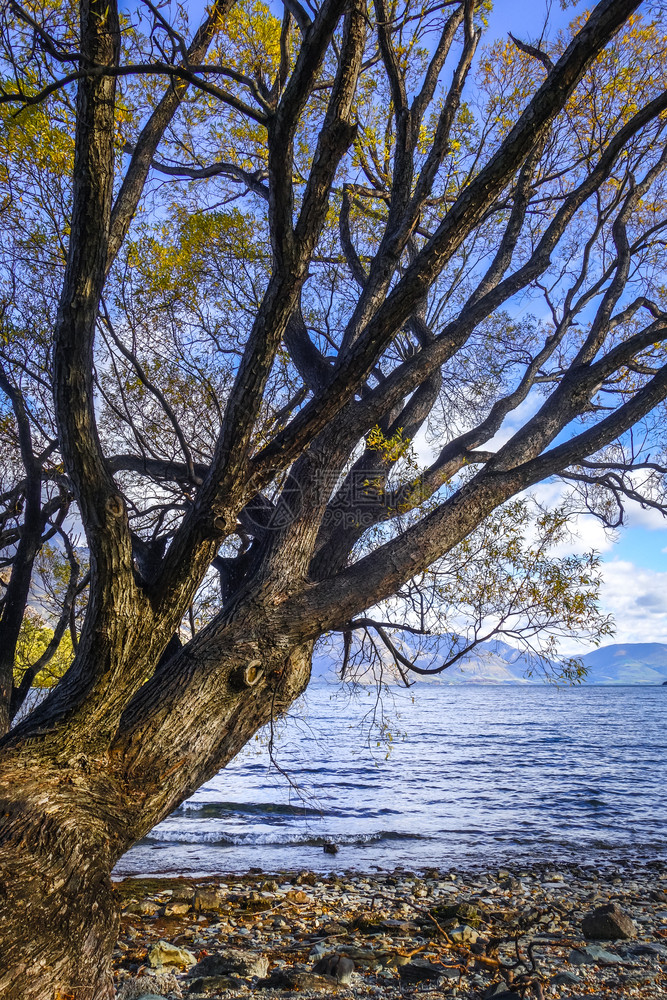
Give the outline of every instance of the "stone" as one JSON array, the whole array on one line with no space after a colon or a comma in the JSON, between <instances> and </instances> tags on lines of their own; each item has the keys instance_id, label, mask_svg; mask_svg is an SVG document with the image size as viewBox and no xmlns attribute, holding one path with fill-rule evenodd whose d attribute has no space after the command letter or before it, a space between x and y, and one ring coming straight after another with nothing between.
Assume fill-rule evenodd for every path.
<instances>
[{"instance_id":1,"label":"stone","mask_svg":"<svg viewBox=\"0 0 667 1000\"><path fill-rule=\"evenodd\" d=\"M473 928L468 925L464 924L449 929L447 933L451 940L457 943L468 944L474 944L477 940L479 936L478 932Z\"/></svg>"},{"instance_id":2,"label":"stone","mask_svg":"<svg viewBox=\"0 0 667 1000\"><path fill-rule=\"evenodd\" d=\"M348 957L353 959L356 965L360 965L370 969L376 969L384 964L385 955L370 949L365 949L352 945L346 945L339 950Z\"/></svg>"},{"instance_id":3,"label":"stone","mask_svg":"<svg viewBox=\"0 0 667 1000\"><path fill-rule=\"evenodd\" d=\"M279 888L278 884L275 880L269 879L260 884L260 891L267 892L273 894L277 892Z\"/></svg>"},{"instance_id":4,"label":"stone","mask_svg":"<svg viewBox=\"0 0 667 1000\"><path fill-rule=\"evenodd\" d=\"M181 986L173 974L156 974L151 976L143 975L126 981L120 989L117 995L117 1000L144 1000L148 997L152 998L157 997L161 1000L168 995L181 997Z\"/></svg>"},{"instance_id":5,"label":"stone","mask_svg":"<svg viewBox=\"0 0 667 1000\"><path fill-rule=\"evenodd\" d=\"M335 855L339 852L339 848L336 844L331 842L328 842L323 845L323 852L331 855Z\"/></svg>"},{"instance_id":6,"label":"stone","mask_svg":"<svg viewBox=\"0 0 667 1000\"><path fill-rule=\"evenodd\" d=\"M247 984L237 977L231 976L209 976L205 977L200 977L192 981L189 988L190 993L215 993L221 990L236 990L245 988Z\"/></svg>"},{"instance_id":7,"label":"stone","mask_svg":"<svg viewBox=\"0 0 667 1000\"><path fill-rule=\"evenodd\" d=\"M354 919L350 925L352 929L364 935L370 935L381 934L385 932L385 923L382 918L376 915L368 915L364 914Z\"/></svg>"},{"instance_id":8,"label":"stone","mask_svg":"<svg viewBox=\"0 0 667 1000\"><path fill-rule=\"evenodd\" d=\"M255 987L261 989L286 990L304 992L331 992L339 987L338 981L332 977L319 975L312 973L286 969L274 971L268 978L259 980Z\"/></svg>"},{"instance_id":9,"label":"stone","mask_svg":"<svg viewBox=\"0 0 667 1000\"><path fill-rule=\"evenodd\" d=\"M321 958L313 967L312 972L321 975L331 976L339 982L343 984L349 984L355 968L353 960L343 955L337 954L333 954Z\"/></svg>"},{"instance_id":10,"label":"stone","mask_svg":"<svg viewBox=\"0 0 667 1000\"><path fill-rule=\"evenodd\" d=\"M591 945L584 948L572 950L568 956L568 960L571 964L578 965L590 965L599 964L603 965L614 964L625 964L625 960L618 955L605 950L601 946Z\"/></svg>"},{"instance_id":11,"label":"stone","mask_svg":"<svg viewBox=\"0 0 667 1000\"><path fill-rule=\"evenodd\" d=\"M550 982L551 985L578 985L581 981L581 977L567 971L561 971L551 977Z\"/></svg>"},{"instance_id":12,"label":"stone","mask_svg":"<svg viewBox=\"0 0 667 1000\"><path fill-rule=\"evenodd\" d=\"M667 958L667 945L663 945L655 942L643 942L632 946L627 950L633 955L646 955L663 958Z\"/></svg>"},{"instance_id":13,"label":"stone","mask_svg":"<svg viewBox=\"0 0 667 1000\"><path fill-rule=\"evenodd\" d=\"M413 935L418 934L421 930L421 924L414 921L393 919L384 919L378 926L379 931L392 935Z\"/></svg>"},{"instance_id":14,"label":"stone","mask_svg":"<svg viewBox=\"0 0 667 1000\"><path fill-rule=\"evenodd\" d=\"M312 872L306 871L302 871L292 878L292 884L297 885L302 885L304 884L312 886L316 885L317 881L317 876Z\"/></svg>"},{"instance_id":15,"label":"stone","mask_svg":"<svg viewBox=\"0 0 667 1000\"><path fill-rule=\"evenodd\" d=\"M448 966L444 964L441 968L442 976L448 980L461 980L461 966L457 964Z\"/></svg>"},{"instance_id":16,"label":"stone","mask_svg":"<svg viewBox=\"0 0 667 1000\"><path fill-rule=\"evenodd\" d=\"M300 890L291 890L286 893L285 898L289 901L299 904L304 904L309 902L309 897L304 891Z\"/></svg>"},{"instance_id":17,"label":"stone","mask_svg":"<svg viewBox=\"0 0 667 1000\"><path fill-rule=\"evenodd\" d=\"M487 988L483 995L483 1000L495 1000L500 997L510 998L516 995L509 990L508 992L506 983L498 982Z\"/></svg>"},{"instance_id":18,"label":"stone","mask_svg":"<svg viewBox=\"0 0 667 1000\"><path fill-rule=\"evenodd\" d=\"M390 969L401 967L410 963L410 956L397 952L377 952L378 958L382 967Z\"/></svg>"},{"instance_id":19,"label":"stone","mask_svg":"<svg viewBox=\"0 0 667 1000\"><path fill-rule=\"evenodd\" d=\"M441 966L430 962L424 959L416 959L399 967L399 975L402 982L411 983L420 983L424 982L439 983L443 978L443 970Z\"/></svg>"},{"instance_id":20,"label":"stone","mask_svg":"<svg viewBox=\"0 0 667 1000\"><path fill-rule=\"evenodd\" d=\"M259 952L247 951L239 949L228 949L222 952L204 956L190 971L190 977L204 977L236 975L245 978L258 977L262 978L267 975L269 966L268 959Z\"/></svg>"},{"instance_id":21,"label":"stone","mask_svg":"<svg viewBox=\"0 0 667 1000\"><path fill-rule=\"evenodd\" d=\"M203 888L205 889L197 889L193 895L191 904L193 909L197 912L218 910L224 901L224 893L215 889Z\"/></svg>"},{"instance_id":22,"label":"stone","mask_svg":"<svg viewBox=\"0 0 667 1000\"><path fill-rule=\"evenodd\" d=\"M594 940L610 940L629 939L635 937L637 933L636 926L628 915L615 903L609 903L595 909L584 917L582 924L582 929L586 938Z\"/></svg>"},{"instance_id":23,"label":"stone","mask_svg":"<svg viewBox=\"0 0 667 1000\"><path fill-rule=\"evenodd\" d=\"M347 929L343 924L333 922L325 924L322 928L322 933L328 935L341 935L346 933Z\"/></svg>"},{"instance_id":24,"label":"stone","mask_svg":"<svg viewBox=\"0 0 667 1000\"><path fill-rule=\"evenodd\" d=\"M144 900L140 901L131 901L123 911L130 914L135 914L143 916L153 916L158 912L159 908L158 904L150 900Z\"/></svg>"},{"instance_id":25,"label":"stone","mask_svg":"<svg viewBox=\"0 0 667 1000\"><path fill-rule=\"evenodd\" d=\"M655 982L658 977L663 974L652 970L642 970L644 971L633 972L624 974L619 977L620 981L623 985L636 986L644 985Z\"/></svg>"},{"instance_id":26,"label":"stone","mask_svg":"<svg viewBox=\"0 0 667 1000\"><path fill-rule=\"evenodd\" d=\"M309 960L316 962L321 959L331 951L331 945L326 941L320 941L312 948L309 954Z\"/></svg>"},{"instance_id":27,"label":"stone","mask_svg":"<svg viewBox=\"0 0 667 1000\"><path fill-rule=\"evenodd\" d=\"M462 901L458 903L449 905L440 905L433 907L430 911L433 917L440 922L444 920L455 919L472 927L476 927L479 923L482 915L478 907L466 901Z\"/></svg>"},{"instance_id":28,"label":"stone","mask_svg":"<svg viewBox=\"0 0 667 1000\"><path fill-rule=\"evenodd\" d=\"M195 955L187 949L173 945L171 943L161 939L152 945L148 953L148 959L149 963L152 968L161 968L168 967L187 968L196 964L197 960Z\"/></svg>"},{"instance_id":29,"label":"stone","mask_svg":"<svg viewBox=\"0 0 667 1000\"><path fill-rule=\"evenodd\" d=\"M178 916L186 915L190 911L191 907L190 902L174 901L166 904L162 909L162 913L165 917Z\"/></svg>"}]
</instances>

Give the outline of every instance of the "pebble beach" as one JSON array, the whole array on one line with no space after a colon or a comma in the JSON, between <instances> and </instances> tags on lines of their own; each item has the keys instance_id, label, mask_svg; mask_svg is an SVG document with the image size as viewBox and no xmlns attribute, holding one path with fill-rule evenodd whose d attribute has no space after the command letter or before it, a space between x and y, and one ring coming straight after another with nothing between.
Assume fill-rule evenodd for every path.
<instances>
[{"instance_id":1,"label":"pebble beach","mask_svg":"<svg viewBox=\"0 0 667 1000\"><path fill-rule=\"evenodd\" d=\"M328 997L439 1000L448 996L473 1000L532 998L667 998L667 871L660 862L600 870L579 867L496 869L487 873L429 869L380 873L300 871L269 874L252 868L248 874L196 879L177 878L127 879L116 883L122 906L121 930L113 959L118 1000L152 1000L157 997L229 1000Z\"/></svg>"}]
</instances>

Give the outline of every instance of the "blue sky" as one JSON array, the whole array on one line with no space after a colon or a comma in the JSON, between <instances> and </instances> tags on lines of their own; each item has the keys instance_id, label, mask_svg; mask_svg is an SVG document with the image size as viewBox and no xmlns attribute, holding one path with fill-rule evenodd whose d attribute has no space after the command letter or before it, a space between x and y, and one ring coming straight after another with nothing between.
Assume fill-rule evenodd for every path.
<instances>
[{"instance_id":1,"label":"blue sky","mask_svg":"<svg viewBox=\"0 0 667 1000\"><path fill-rule=\"evenodd\" d=\"M489 30L487 38L505 35L510 30L519 40L536 42L542 32L548 5L542 0L496 0L489 18ZM568 5L565 11L558 0L550 4L549 17L550 34L555 34L560 28L564 27L579 13L594 6L593 1L589 5L580 2Z\"/></svg>"}]
</instances>

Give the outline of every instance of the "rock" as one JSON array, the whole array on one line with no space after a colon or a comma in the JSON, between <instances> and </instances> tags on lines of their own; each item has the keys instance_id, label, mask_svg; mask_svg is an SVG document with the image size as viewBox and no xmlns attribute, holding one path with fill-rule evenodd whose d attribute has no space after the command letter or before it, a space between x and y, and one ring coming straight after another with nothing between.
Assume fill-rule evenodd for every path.
<instances>
[{"instance_id":1,"label":"rock","mask_svg":"<svg viewBox=\"0 0 667 1000\"><path fill-rule=\"evenodd\" d=\"M323 845L323 852L332 855L336 855L339 851L339 847L334 843L328 842Z\"/></svg>"},{"instance_id":2,"label":"rock","mask_svg":"<svg viewBox=\"0 0 667 1000\"><path fill-rule=\"evenodd\" d=\"M159 908L158 904L150 900L144 900L140 901L131 901L123 911L130 914L135 914L143 916L153 916L158 912Z\"/></svg>"},{"instance_id":3,"label":"rock","mask_svg":"<svg viewBox=\"0 0 667 1000\"><path fill-rule=\"evenodd\" d=\"M162 1000L166 995L181 996L181 987L175 976L170 974L162 974L150 976L144 975L126 981L120 989L117 995L117 1000L146 1000L146 998L158 998Z\"/></svg>"},{"instance_id":4,"label":"rock","mask_svg":"<svg viewBox=\"0 0 667 1000\"><path fill-rule=\"evenodd\" d=\"M300 890L291 890L286 893L285 898L290 901L299 904L304 904L309 902L309 897L304 891Z\"/></svg>"},{"instance_id":5,"label":"rock","mask_svg":"<svg viewBox=\"0 0 667 1000\"><path fill-rule=\"evenodd\" d=\"M384 919L377 925L378 931L395 936L405 936L419 934L421 931L421 924L413 921L393 919ZM429 926L433 926L429 920Z\"/></svg>"},{"instance_id":6,"label":"rock","mask_svg":"<svg viewBox=\"0 0 667 1000\"><path fill-rule=\"evenodd\" d=\"M472 904L466 901L462 901L458 903L449 905L439 905L431 908L430 913L440 922L457 918L460 922L472 927L477 927L480 922L482 915L479 909Z\"/></svg>"},{"instance_id":7,"label":"rock","mask_svg":"<svg viewBox=\"0 0 667 1000\"><path fill-rule=\"evenodd\" d=\"M656 957L667 958L667 945L651 942L643 942L632 946L627 950L633 955L647 955Z\"/></svg>"},{"instance_id":8,"label":"rock","mask_svg":"<svg viewBox=\"0 0 667 1000\"><path fill-rule=\"evenodd\" d=\"M368 915L364 914L354 919L350 925L351 929L357 931L363 935L372 935L384 933L386 930L386 923L380 916L374 915Z\"/></svg>"},{"instance_id":9,"label":"rock","mask_svg":"<svg viewBox=\"0 0 667 1000\"><path fill-rule=\"evenodd\" d=\"M206 888L202 889L197 889L193 895L191 904L193 909L197 912L218 910L225 900L225 896L220 890Z\"/></svg>"},{"instance_id":10,"label":"rock","mask_svg":"<svg viewBox=\"0 0 667 1000\"><path fill-rule=\"evenodd\" d=\"M237 977L231 976L208 976L196 978L190 985L188 990L192 993L214 993L223 990L236 990L245 988L247 984Z\"/></svg>"},{"instance_id":11,"label":"rock","mask_svg":"<svg viewBox=\"0 0 667 1000\"><path fill-rule=\"evenodd\" d=\"M567 971L562 971L551 977L550 982L551 985L577 985L582 981L580 977Z\"/></svg>"},{"instance_id":12,"label":"rock","mask_svg":"<svg viewBox=\"0 0 667 1000\"><path fill-rule=\"evenodd\" d=\"M302 871L292 878L292 883L295 885L302 885L304 884L314 886L317 882L317 877L314 872Z\"/></svg>"},{"instance_id":13,"label":"rock","mask_svg":"<svg viewBox=\"0 0 667 1000\"><path fill-rule=\"evenodd\" d=\"M296 973L289 969L277 969L272 972L270 976L260 979L256 984L256 989L265 989L288 990L293 988L293 983Z\"/></svg>"},{"instance_id":14,"label":"rock","mask_svg":"<svg viewBox=\"0 0 667 1000\"><path fill-rule=\"evenodd\" d=\"M505 983L500 982L492 985L483 993L483 1000L500 1000L500 998L504 998L504 1000L515 1000L513 999L519 995L511 991L508 991Z\"/></svg>"},{"instance_id":15,"label":"rock","mask_svg":"<svg viewBox=\"0 0 667 1000\"><path fill-rule=\"evenodd\" d=\"M599 940L608 940L629 939L636 936L637 930L634 923L616 903L609 903L595 909L584 917L582 924L583 933L588 939Z\"/></svg>"},{"instance_id":16,"label":"rock","mask_svg":"<svg viewBox=\"0 0 667 1000\"><path fill-rule=\"evenodd\" d=\"M245 978L258 977L262 978L267 975L269 966L268 959L259 952L247 951L239 949L229 949L222 952L204 956L190 971L190 977L204 977L237 975Z\"/></svg>"},{"instance_id":17,"label":"rock","mask_svg":"<svg viewBox=\"0 0 667 1000\"><path fill-rule=\"evenodd\" d=\"M360 965L370 969L376 969L384 964L388 956L385 954L368 949L364 949L353 945L346 945L339 948L340 952L344 953L347 957L352 958L356 965Z\"/></svg>"},{"instance_id":18,"label":"rock","mask_svg":"<svg viewBox=\"0 0 667 1000\"><path fill-rule=\"evenodd\" d=\"M347 927L342 924L332 922L324 925L321 930L323 934L330 935L341 935L347 933Z\"/></svg>"},{"instance_id":19,"label":"rock","mask_svg":"<svg viewBox=\"0 0 667 1000\"><path fill-rule=\"evenodd\" d=\"M446 931L453 942L465 944L474 944L477 940L479 936L478 932L468 925L463 924L452 928Z\"/></svg>"},{"instance_id":20,"label":"rock","mask_svg":"<svg viewBox=\"0 0 667 1000\"><path fill-rule=\"evenodd\" d=\"M343 955L337 954L322 957L313 967L312 972L321 975L331 976L339 982L343 984L349 984L355 968L353 960Z\"/></svg>"},{"instance_id":21,"label":"rock","mask_svg":"<svg viewBox=\"0 0 667 1000\"><path fill-rule=\"evenodd\" d=\"M166 904L161 910L161 914L166 917L175 916L182 916L190 912L191 906L189 902L175 901Z\"/></svg>"},{"instance_id":22,"label":"rock","mask_svg":"<svg viewBox=\"0 0 667 1000\"><path fill-rule=\"evenodd\" d=\"M591 945L581 949L576 949L570 952L568 956L568 960L571 964L578 965L588 965L599 964L603 965L614 964L625 964L625 960L618 955L605 950L601 946Z\"/></svg>"},{"instance_id":23,"label":"rock","mask_svg":"<svg viewBox=\"0 0 667 1000\"><path fill-rule=\"evenodd\" d=\"M330 992L338 988L339 984L333 977L319 975L312 973L286 969L274 971L268 978L260 980L256 985L259 989L295 990L301 992Z\"/></svg>"},{"instance_id":24,"label":"rock","mask_svg":"<svg viewBox=\"0 0 667 1000\"><path fill-rule=\"evenodd\" d=\"M377 954L381 966L387 969L392 969L404 966L410 963L410 957L399 952L378 952Z\"/></svg>"},{"instance_id":25,"label":"rock","mask_svg":"<svg viewBox=\"0 0 667 1000\"><path fill-rule=\"evenodd\" d=\"M316 962L331 952L331 944L326 941L320 941L312 948L309 954L309 960Z\"/></svg>"},{"instance_id":26,"label":"rock","mask_svg":"<svg viewBox=\"0 0 667 1000\"><path fill-rule=\"evenodd\" d=\"M402 982L411 983L420 983L425 982L438 983L444 978L442 966L430 962L424 959L417 959L399 967L399 975Z\"/></svg>"},{"instance_id":27,"label":"rock","mask_svg":"<svg viewBox=\"0 0 667 1000\"><path fill-rule=\"evenodd\" d=\"M655 982L659 975L663 975L653 970L644 970L642 971L627 973L619 977L620 981L623 985L635 986L639 986Z\"/></svg>"},{"instance_id":28,"label":"rock","mask_svg":"<svg viewBox=\"0 0 667 1000\"><path fill-rule=\"evenodd\" d=\"M187 968L196 964L197 960L194 954L187 949L176 946L164 940L159 940L152 945L148 953L148 960L151 967L156 968L170 967Z\"/></svg>"}]
</instances>

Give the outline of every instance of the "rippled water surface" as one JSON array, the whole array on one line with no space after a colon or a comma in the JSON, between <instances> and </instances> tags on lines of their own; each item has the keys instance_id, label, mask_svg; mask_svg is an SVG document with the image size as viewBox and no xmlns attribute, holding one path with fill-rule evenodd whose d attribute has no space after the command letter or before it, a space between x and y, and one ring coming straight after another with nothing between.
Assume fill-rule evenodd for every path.
<instances>
[{"instance_id":1,"label":"rippled water surface","mask_svg":"<svg viewBox=\"0 0 667 1000\"><path fill-rule=\"evenodd\" d=\"M249 869L356 869L484 866L526 861L611 862L667 858L666 733L667 687L588 687L565 689L537 686L417 686L383 701L386 721L392 736L389 758L376 733L369 734L367 716L376 692L352 700L326 685L314 686L276 738L274 756L290 781L271 765L264 741L256 742L122 858L117 875L177 872L206 874ZM322 851L328 840L340 845L335 859Z\"/></svg>"}]
</instances>

